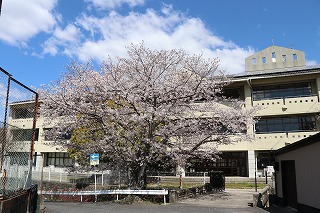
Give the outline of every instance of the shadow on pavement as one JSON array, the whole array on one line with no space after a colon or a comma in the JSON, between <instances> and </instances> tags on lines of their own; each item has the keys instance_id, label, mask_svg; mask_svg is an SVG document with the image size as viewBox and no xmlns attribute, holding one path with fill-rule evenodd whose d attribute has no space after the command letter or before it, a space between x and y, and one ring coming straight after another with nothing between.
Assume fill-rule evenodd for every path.
<instances>
[{"instance_id":1,"label":"shadow on pavement","mask_svg":"<svg viewBox=\"0 0 320 213\"><path fill-rule=\"evenodd\" d=\"M265 209L267 212L274 213L296 213L299 212L295 209L288 207L282 207L275 205L273 205Z\"/></svg>"}]
</instances>

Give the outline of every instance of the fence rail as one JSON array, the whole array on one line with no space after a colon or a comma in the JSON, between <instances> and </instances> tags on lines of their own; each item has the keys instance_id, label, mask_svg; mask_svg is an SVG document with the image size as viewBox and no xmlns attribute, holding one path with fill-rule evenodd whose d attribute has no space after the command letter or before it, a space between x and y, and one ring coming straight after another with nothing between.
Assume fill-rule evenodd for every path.
<instances>
[{"instance_id":1,"label":"fence rail","mask_svg":"<svg viewBox=\"0 0 320 213\"><path fill-rule=\"evenodd\" d=\"M83 199L82 196L90 195L94 195L95 197L95 201L97 201L97 196L100 195L116 195L116 199L118 200L118 196L121 195L162 195L164 204L166 204L166 198L165 196L169 194L168 190L162 189L164 190L134 190L126 189L128 190L122 189L118 189L116 190L106 190L86 191L42 191L42 195L59 195L63 196L65 195L76 196L80 196L81 198L81 203Z\"/></svg>"}]
</instances>

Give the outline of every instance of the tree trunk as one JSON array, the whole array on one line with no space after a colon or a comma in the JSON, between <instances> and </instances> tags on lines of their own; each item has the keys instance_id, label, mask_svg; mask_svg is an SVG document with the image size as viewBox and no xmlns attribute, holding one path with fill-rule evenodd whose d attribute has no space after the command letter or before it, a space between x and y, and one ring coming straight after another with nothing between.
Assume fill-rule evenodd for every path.
<instances>
[{"instance_id":1,"label":"tree trunk","mask_svg":"<svg viewBox=\"0 0 320 213\"><path fill-rule=\"evenodd\" d=\"M131 168L131 170L130 174L131 180L129 180L130 182L130 187L132 187L134 189L142 189L146 188L146 183L147 185L146 178L146 163L140 163Z\"/></svg>"}]
</instances>

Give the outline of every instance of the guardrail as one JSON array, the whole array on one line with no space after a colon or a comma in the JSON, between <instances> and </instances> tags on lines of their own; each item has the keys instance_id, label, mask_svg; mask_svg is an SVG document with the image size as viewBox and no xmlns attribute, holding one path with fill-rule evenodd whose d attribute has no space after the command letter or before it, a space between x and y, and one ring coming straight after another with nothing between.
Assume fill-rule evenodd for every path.
<instances>
[{"instance_id":1,"label":"guardrail","mask_svg":"<svg viewBox=\"0 0 320 213\"><path fill-rule=\"evenodd\" d=\"M94 195L95 197L95 203L97 200L97 196L100 195L116 195L118 201L120 195L163 195L163 203L166 204L166 197L164 196L168 195L168 190L162 189L164 190L137 190L123 189L125 190L119 189L115 189L117 190L106 190L86 191L42 191L42 195L67 195L76 196L76 195L80 196L81 203L83 201L82 196L89 195Z\"/></svg>"}]
</instances>

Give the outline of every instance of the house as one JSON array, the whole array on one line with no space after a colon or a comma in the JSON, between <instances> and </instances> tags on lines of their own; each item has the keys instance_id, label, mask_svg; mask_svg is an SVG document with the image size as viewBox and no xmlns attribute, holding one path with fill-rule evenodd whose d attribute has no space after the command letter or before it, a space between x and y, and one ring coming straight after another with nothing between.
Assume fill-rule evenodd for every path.
<instances>
[{"instance_id":1,"label":"house","mask_svg":"<svg viewBox=\"0 0 320 213\"><path fill-rule=\"evenodd\" d=\"M306 213L320 212L320 160L320 133L319 133L286 146L278 150L275 154L276 165L275 169L276 183L276 193L278 204L291 207L296 209L300 212L308 212Z\"/></svg>"}]
</instances>

